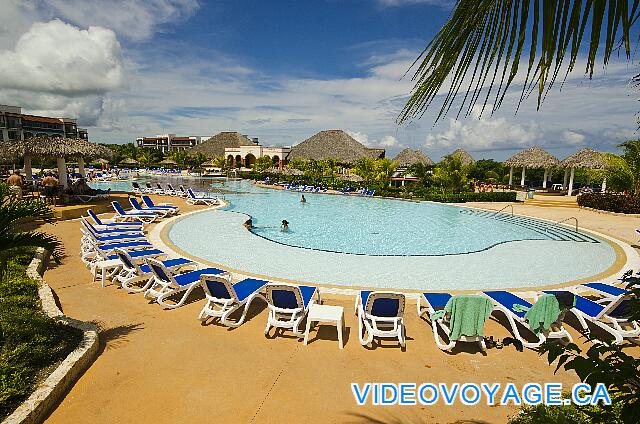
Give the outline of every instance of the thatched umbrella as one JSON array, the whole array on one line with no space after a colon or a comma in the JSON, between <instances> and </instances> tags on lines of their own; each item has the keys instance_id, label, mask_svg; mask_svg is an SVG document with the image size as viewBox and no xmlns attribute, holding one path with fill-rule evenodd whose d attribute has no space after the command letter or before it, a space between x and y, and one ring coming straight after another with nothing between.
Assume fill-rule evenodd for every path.
<instances>
[{"instance_id":1,"label":"thatched umbrella","mask_svg":"<svg viewBox=\"0 0 640 424\"><path fill-rule=\"evenodd\" d=\"M109 161L103 158L99 158L90 162L95 163L102 165L110 164L109 163Z\"/></svg>"},{"instance_id":2,"label":"thatched umbrella","mask_svg":"<svg viewBox=\"0 0 640 424\"><path fill-rule=\"evenodd\" d=\"M78 165L80 174L85 176L84 165L84 158L97 158L102 157L113 158L115 154L111 149L82 139L76 139L54 136L36 136L23 141L19 140L8 142L11 146L10 149L16 157L24 157L26 175L28 179L32 179L31 166L31 158L35 156L42 157L57 158L57 163L60 183L66 188L67 184L66 164L65 159L73 157L78 158Z\"/></svg>"},{"instance_id":3,"label":"thatched umbrella","mask_svg":"<svg viewBox=\"0 0 640 424\"><path fill-rule=\"evenodd\" d=\"M364 181L364 178L356 174L351 174L347 176L344 179L355 182L360 182Z\"/></svg>"},{"instance_id":4,"label":"thatched umbrella","mask_svg":"<svg viewBox=\"0 0 640 424\"><path fill-rule=\"evenodd\" d=\"M454 152L449 155L452 157L458 157L461 161L463 165L467 165L467 166L472 164L475 163L475 159L465 150L461 148L459 148L454 151Z\"/></svg>"},{"instance_id":5,"label":"thatched umbrella","mask_svg":"<svg viewBox=\"0 0 640 424\"><path fill-rule=\"evenodd\" d=\"M513 174L514 168L522 168L522 173L520 186L524 186L526 169L544 169L543 188L547 188L547 181L549 169L559 166L560 162L559 160L543 149L538 146L534 146L515 154L505 161L505 165L510 166L509 186L511 186L513 182Z\"/></svg>"},{"instance_id":6,"label":"thatched umbrella","mask_svg":"<svg viewBox=\"0 0 640 424\"><path fill-rule=\"evenodd\" d=\"M573 190L575 168L600 169L607 168L609 165L604 155L589 148L585 148L568 157L561 162L561 166L565 168L564 187L567 187L567 176L570 169L570 176L567 195L570 196ZM606 179L603 183L603 191L606 187Z\"/></svg>"},{"instance_id":7,"label":"thatched umbrella","mask_svg":"<svg viewBox=\"0 0 640 424\"><path fill-rule=\"evenodd\" d=\"M158 164L165 165L177 165L177 162L175 160L168 158L163 160Z\"/></svg>"},{"instance_id":8,"label":"thatched umbrella","mask_svg":"<svg viewBox=\"0 0 640 424\"><path fill-rule=\"evenodd\" d=\"M384 157L384 149L370 149L360 143L343 130L326 130L321 131L293 147L287 157L288 162L293 159L314 160L325 160L332 159L342 164L351 164L362 158L377 158Z\"/></svg>"},{"instance_id":9,"label":"thatched umbrella","mask_svg":"<svg viewBox=\"0 0 640 424\"><path fill-rule=\"evenodd\" d=\"M413 150L409 148L406 148L397 154L393 160L397 162L401 167L405 167L413 165L417 163L421 163L424 165L430 166L435 164L428 156L419 149Z\"/></svg>"},{"instance_id":10,"label":"thatched umbrella","mask_svg":"<svg viewBox=\"0 0 640 424\"><path fill-rule=\"evenodd\" d=\"M139 162L136 160L132 158L126 158L120 162L120 164L129 165L137 165Z\"/></svg>"},{"instance_id":11,"label":"thatched umbrella","mask_svg":"<svg viewBox=\"0 0 640 424\"><path fill-rule=\"evenodd\" d=\"M221 132L202 142L198 145L188 150L189 154L204 153L207 157L211 158L219 156L225 156L225 148L245 146L255 145L256 143L244 135L238 132Z\"/></svg>"}]
</instances>

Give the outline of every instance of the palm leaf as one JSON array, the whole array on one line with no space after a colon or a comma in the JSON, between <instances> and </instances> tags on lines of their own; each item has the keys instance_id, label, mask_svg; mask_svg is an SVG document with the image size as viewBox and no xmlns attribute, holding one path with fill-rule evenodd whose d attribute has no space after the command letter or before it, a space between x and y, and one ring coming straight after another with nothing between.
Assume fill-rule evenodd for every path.
<instances>
[{"instance_id":1,"label":"palm leaf","mask_svg":"<svg viewBox=\"0 0 640 424\"><path fill-rule=\"evenodd\" d=\"M518 106L533 92L537 92L538 110L562 69L566 68L565 79L574 69L585 34L585 30L590 23L585 74L591 79L598 54L601 50L603 65L607 65L613 53L621 47L628 60L631 54L630 30L638 21L640 0L458 0L450 18L407 71L415 70L412 80L415 84L410 97L397 119L400 124L422 115L442 93L443 100L436 117L436 121L445 116L455 104L458 108L457 114L469 115L474 106L481 103L483 112L493 95L494 99L492 113L500 107L506 93L520 71L527 67ZM526 65L520 66L524 54L528 59ZM528 55L524 50L529 38Z\"/></svg>"}]
</instances>

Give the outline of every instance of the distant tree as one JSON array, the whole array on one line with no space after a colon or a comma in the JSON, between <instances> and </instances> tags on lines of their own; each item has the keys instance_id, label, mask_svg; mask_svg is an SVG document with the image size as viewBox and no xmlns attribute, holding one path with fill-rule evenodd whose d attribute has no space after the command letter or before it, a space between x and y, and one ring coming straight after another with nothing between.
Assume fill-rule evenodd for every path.
<instances>
[{"instance_id":1,"label":"distant tree","mask_svg":"<svg viewBox=\"0 0 640 424\"><path fill-rule=\"evenodd\" d=\"M434 174L433 179L435 184L439 185L442 189L443 193L459 193L467 184L468 167L463 165L461 159L457 156L453 156L449 155L444 157L444 159L438 164L434 170Z\"/></svg>"},{"instance_id":2,"label":"distant tree","mask_svg":"<svg viewBox=\"0 0 640 424\"><path fill-rule=\"evenodd\" d=\"M618 146L622 148L624 152L622 156L626 162L633 178L632 183L634 193L640 195L640 140L628 140Z\"/></svg>"},{"instance_id":3,"label":"distant tree","mask_svg":"<svg viewBox=\"0 0 640 424\"><path fill-rule=\"evenodd\" d=\"M367 184L373 181L375 174L375 160L371 158L365 158L358 159L352 168L352 171L357 175L363 178L363 179Z\"/></svg>"},{"instance_id":4,"label":"distant tree","mask_svg":"<svg viewBox=\"0 0 640 424\"><path fill-rule=\"evenodd\" d=\"M499 175L500 176L504 175L504 165L500 162L498 162L492 159L481 159L469 166L469 170L468 177L475 180L483 181L487 181L489 178L500 179ZM491 172L491 176L487 174Z\"/></svg>"},{"instance_id":5,"label":"distant tree","mask_svg":"<svg viewBox=\"0 0 640 424\"><path fill-rule=\"evenodd\" d=\"M253 165L254 169L259 172L263 172L269 169L273 166L270 158L266 156L262 156L257 159Z\"/></svg>"},{"instance_id":6,"label":"distant tree","mask_svg":"<svg viewBox=\"0 0 640 424\"><path fill-rule=\"evenodd\" d=\"M418 183L425 187L432 185L433 181L433 170L434 166L428 165L418 162L408 167L406 173L412 175L418 179Z\"/></svg>"}]
</instances>

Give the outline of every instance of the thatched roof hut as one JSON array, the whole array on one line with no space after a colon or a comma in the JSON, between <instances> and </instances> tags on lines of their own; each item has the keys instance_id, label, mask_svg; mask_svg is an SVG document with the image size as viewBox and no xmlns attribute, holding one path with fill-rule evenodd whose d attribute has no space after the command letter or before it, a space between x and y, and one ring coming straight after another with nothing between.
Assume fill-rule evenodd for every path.
<instances>
[{"instance_id":1,"label":"thatched roof hut","mask_svg":"<svg viewBox=\"0 0 640 424\"><path fill-rule=\"evenodd\" d=\"M89 159L98 158L104 158L111 159L116 155L113 151L107 147L81 139L74 139L62 137L38 136L40 137L32 137L23 141L19 140L8 142L11 146L10 149L15 156L20 156L58 158L65 158L80 157Z\"/></svg>"},{"instance_id":2,"label":"thatched roof hut","mask_svg":"<svg viewBox=\"0 0 640 424\"><path fill-rule=\"evenodd\" d=\"M524 150L513 155L504 162L507 166L519 168L542 169L548 169L558 167L560 163L560 161L552 155L543 149L537 146L532 147Z\"/></svg>"},{"instance_id":3,"label":"thatched roof hut","mask_svg":"<svg viewBox=\"0 0 640 424\"><path fill-rule=\"evenodd\" d=\"M419 163L430 166L435 164L425 153L418 149L414 150L406 148L397 154L393 160L398 162L399 166L404 167L410 166Z\"/></svg>"},{"instance_id":4,"label":"thatched roof hut","mask_svg":"<svg viewBox=\"0 0 640 424\"><path fill-rule=\"evenodd\" d=\"M450 154L450 156L454 157L458 157L461 161L463 165L470 165L474 163L475 163L475 159L465 150L461 148L459 148Z\"/></svg>"},{"instance_id":5,"label":"thatched roof hut","mask_svg":"<svg viewBox=\"0 0 640 424\"><path fill-rule=\"evenodd\" d=\"M608 163L604 155L589 148L585 148L568 157L561 162L561 166L565 168L577 168L600 169L608 167Z\"/></svg>"},{"instance_id":6,"label":"thatched roof hut","mask_svg":"<svg viewBox=\"0 0 640 424\"><path fill-rule=\"evenodd\" d=\"M130 158L126 158L120 162L120 164L131 165L135 165L139 163L136 159Z\"/></svg>"},{"instance_id":7,"label":"thatched roof hut","mask_svg":"<svg viewBox=\"0 0 640 424\"><path fill-rule=\"evenodd\" d=\"M188 150L189 155L190 154L202 153L209 157L225 156L225 148L255 145L255 142L239 132L221 132L204 141L198 145Z\"/></svg>"},{"instance_id":8,"label":"thatched roof hut","mask_svg":"<svg viewBox=\"0 0 640 424\"><path fill-rule=\"evenodd\" d=\"M362 158L379 158L384 157L385 149L374 149L368 148L356 140L343 130L323 130L305 140L292 148L286 159L321 160L333 159L342 164L351 164Z\"/></svg>"},{"instance_id":9,"label":"thatched roof hut","mask_svg":"<svg viewBox=\"0 0 640 424\"><path fill-rule=\"evenodd\" d=\"M177 162L175 160L168 158L163 160L158 164L165 165L177 165Z\"/></svg>"}]
</instances>

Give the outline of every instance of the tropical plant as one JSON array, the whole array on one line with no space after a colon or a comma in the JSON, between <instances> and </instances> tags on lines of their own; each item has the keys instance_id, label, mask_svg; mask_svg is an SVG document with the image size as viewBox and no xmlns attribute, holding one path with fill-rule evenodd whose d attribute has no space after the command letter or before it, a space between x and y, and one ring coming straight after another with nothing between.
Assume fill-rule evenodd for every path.
<instances>
[{"instance_id":1,"label":"tropical plant","mask_svg":"<svg viewBox=\"0 0 640 424\"><path fill-rule=\"evenodd\" d=\"M411 175L417 178L419 184L425 187L429 186L433 183L432 179L433 175L433 166L428 165L418 162L408 167L406 173Z\"/></svg>"},{"instance_id":2,"label":"tropical plant","mask_svg":"<svg viewBox=\"0 0 640 424\"><path fill-rule=\"evenodd\" d=\"M258 158L257 158L253 166L254 169L259 172L263 172L272 167L272 163L271 159L267 156L262 156Z\"/></svg>"},{"instance_id":3,"label":"tropical plant","mask_svg":"<svg viewBox=\"0 0 640 424\"><path fill-rule=\"evenodd\" d=\"M213 158L210 161L215 168L225 168L227 165L227 161L225 157L223 156L217 156ZM205 162L206 162L206 156L198 151L194 157L194 161L197 166L203 165L201 164Z\"/></svg>"},{"instance_id":4,"label":"tropical plant","mask_svg":"<svg viewBox=\"0 0 640 424\"><path fill-rule=\"evenodd\" d=\"M634 182L636 178L629 166L627 161L622 157L609 153L602 153L609 165L606 169L596 169L590 171L590 178L591 182L601 182L606 179L606 183L607 191L611 191L620 193L625 192L632 192L635 188Z\"/></svg>"},{"instance_id":5,"label":"tropical plant","mask_svg":"<svg viewBox=\"0 0 640 424\"><path fill-rule=\"evenodd\" d=\"M56 260L60 260L62 253L62 246L60 241L54 236L41 232L21 229L20 225L28 221L36 221L53 222L55 218L52 209L46 204L40 200L20 198L11 194L9 186L5 184L0 184L0 280L4 274L8 260L17 250L27 247L42 247L48 250Z\"/></svg>"},{"instance_id":6,"label":"tropical plant","mask_svg":"<svg viewBox=\"0 0 640 424\"><path fill-rule=\"evenodd\" d=\"M638 23L640 0L559 1L555 0L458 0L450 18L418 57L412 67L419 63L412 78L415 83L411 96L399 116L397 121L402 122L423 114L444 89L446 93L435 120L444 116L456 102L460 105L457 114L469 115L476 104L482 104L483 112L493 92L492 112L499 108L507 91L522 69L526 68L518 107L530 92L537 91L537 108L541 106L545 97L561 72L566 76L573 71L584 39L589 41L585 72L591 79L599 50L605 67L613 54L621 45L628 61L631 54L631 28ZM524 54L526 66L519 66ZM465 95L460 101L458 94Z\"/></svg>"},{"instance_id":7,"label":"tropical plant","mask_svg":"<svg viewBox=\"0 0 640 424\"><path fill-rule=\"evenodd\" d=\"M460 193L467 183L468 166L463 165L459 156L448 155L444 157L444 159L438 164L434 170L433 180L435 184L439 185L442 189L442 193Z\"/></svg>"},{"instance_id":8,"label":"tropical plant","mask_svg":"<svg viewBox=\"0 0 640 424\"><path fill-rule=\"evenodd\" d=\"M306 170L307 166L307 161L306 161L302 159L296 158L288 162L286 166L289 169L294 169L299 170L304 172Z\"/></svg>"},{"instance_id":9,"label":"tropical plant","mask_svg":"<svg viewBox=\"0 0 640 424\"><path fill-rule=\"evenodd\" d=\"M353 173L361 177L366 182L364 183L369 183L374 180L375 174L375 159L366 157L358 160L354 165L352 169Z\"/></svg>"},{"instance_id":10,"label":"tropical plant","mask_svg":"<svg viewBox=\"0 0 640 424\"><path fill-rule=\"evenodd\" d=\"M640 194L640 140L629 140L617 146L623 148L623 157L633 177L632 183L635 194Z\"/></svg>"}]
</instances>

